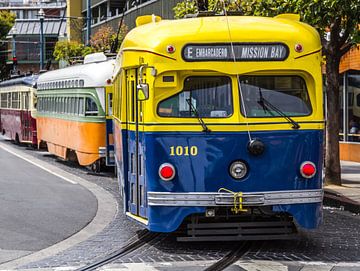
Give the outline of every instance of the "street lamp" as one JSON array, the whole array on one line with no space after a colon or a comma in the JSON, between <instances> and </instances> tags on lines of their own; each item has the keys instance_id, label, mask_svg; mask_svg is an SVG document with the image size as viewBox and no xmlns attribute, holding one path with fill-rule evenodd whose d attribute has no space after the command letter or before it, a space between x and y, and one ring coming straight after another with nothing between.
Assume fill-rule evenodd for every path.
<instances>
[{"instance_id":1,"label":"street lamp","mask_svg":"<svg viewBox=\"0 0 360 271\"><path fill-rule=\"evenodd\" d=\"M44 10L41 8L38 14L40 21L40 72L43 68L44 64L44 44L45 46L44 37L44 33L43 26L45 15Z\"/></svg>"},{"instance_id":2,"label":"street lamp","mask_svg":"<svg viewBox=\"0 0 360 271\"><path fill-rule=\"evenodd\" d=\"M12 53L13 67L13 71L15 75L15 73L17 64L16 47L16 38L17 30L15 26L14 26L12 30Z\"/></svg>"}]
</instances>

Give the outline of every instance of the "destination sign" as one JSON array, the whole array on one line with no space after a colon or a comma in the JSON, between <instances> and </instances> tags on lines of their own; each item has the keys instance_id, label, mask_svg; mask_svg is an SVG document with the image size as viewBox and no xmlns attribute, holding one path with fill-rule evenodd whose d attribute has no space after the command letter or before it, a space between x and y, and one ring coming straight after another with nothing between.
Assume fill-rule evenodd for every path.
<instances>
[{"instance_id":1,"label":"destination sign","mask_svg":"<svg viewBox=\"0 0 360 271\"><path fill-rule=\"evenodd\" d=\"M288 56L288 48L285 44L277 43L237 43L233 45L233 50L230 44L189 44L184 47L182 53L183 59L186 61L234 61L234 55L236 61L281 61L285 60Z\"/></svg>"}]
</instances>

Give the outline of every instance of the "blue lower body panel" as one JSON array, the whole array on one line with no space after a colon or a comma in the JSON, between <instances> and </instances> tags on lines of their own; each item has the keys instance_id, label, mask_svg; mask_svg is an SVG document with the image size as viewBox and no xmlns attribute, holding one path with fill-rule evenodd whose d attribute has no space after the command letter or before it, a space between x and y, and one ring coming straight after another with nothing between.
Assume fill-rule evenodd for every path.
<instances>
[{"instance_id":1,"label":"blue lower body panel","mask_svg":"<svg viewBox=\"0 0 360 271\"><path fill-rule=\"evenodd\" d=\"M169 232L176 230L186 217L192 214L203 215L208 207L213 205L201 205L185 206L181 204L169 206L164 203L157 205L156 201L150 202L149 193L167 193L170 198L172 193L219 193L219 190L224 189L237 193L270 193L277 192L287 194L292 191L299 192L299 200L292 203L290 194L284 202L278 194L278 200L271 204L271 195L268 195L266 206L276 213L287 213L292 216L300 227L310 229L318 227L322 220L322 195L312 199L306 196L313 191L322 192L323 130L290 130L288 131L274 131L252 132L251 136L262 141L265 146L265 152L257 157L249 153L247 149L249 138L246 132L233 132L221 133L217 132L205 133L165 132L139 133L139 148L144 160L144 168L140 176L146 185L144 205L148 222L147 228L152 231ZM248 166L248 172L244 178L237 180L230 175L229 168L234 161L242 161ZM159 167L164 163L170 163L176 168L175 178L170 181L163 181L159 176ZM304 178L300 173L300 165L305 161L311 161L316 165L317 173L310 179ZM134 139L132 131L123 131L123 145ZM130 171L131 166L126 163L132 159L127 159L123 161ZM126 190L125 195L129 199L130 191ZM125 183L130 181L125 179Z\"/></svg>"}]
</instances>

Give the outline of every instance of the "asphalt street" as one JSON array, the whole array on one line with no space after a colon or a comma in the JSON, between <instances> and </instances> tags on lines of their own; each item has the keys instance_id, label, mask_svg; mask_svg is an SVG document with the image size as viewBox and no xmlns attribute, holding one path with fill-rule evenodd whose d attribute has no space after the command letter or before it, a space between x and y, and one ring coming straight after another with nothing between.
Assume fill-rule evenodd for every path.
<instances>
[{"instance_id":1,"label":"asphalt street","mask_svg":"<svg viewBox=\"0 0 360 271\"><path fill-rule=\"evenodd\" d=\"M97 200L93 194L83 187L76 183L72 183L50 173L0 148L0 263L2 263L23 256L50 246L63 240L77 232L83 228L92 220L96 213L97 209Z\"/></svg>"}]
</instances>

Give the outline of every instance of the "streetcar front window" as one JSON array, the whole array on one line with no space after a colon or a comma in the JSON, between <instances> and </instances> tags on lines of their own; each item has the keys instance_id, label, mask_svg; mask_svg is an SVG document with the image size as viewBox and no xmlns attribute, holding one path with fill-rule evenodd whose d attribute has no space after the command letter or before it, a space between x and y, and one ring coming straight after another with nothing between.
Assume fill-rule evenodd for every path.
<instances>
[{"instance_id":1,"label":"streetcar front window","mask_svg":"<svg viewBox=\"0 0 360 271\"><path fill-rule=\"evenodd\" d=\"M201 118L225 118L231 116L233 113L232 95L231 80L229 77L201 76L193 76L185 79L184 88L181 92L160 102L158 108L158 115L164 117L195 118L197 111Z\"/></svg>"},{"instance_id":2,"label":"streetcar front window","mask_svg":"<svg viewBox=\"0 0 360 271\"><path fill-rule=\"evenodd\" d=\"M243 105L241 102L241 113L247 117L276 117L280 116L279 111L280 111L289 116L306 116L310 115L312 111L310 99L307 90L305 80L298 76L241 76L240 79L241 94L243 95ZM265 100L274 107L270 108L261 101ZM275 107L278 110L274 110Z\"/></svg>"}]
</instances>

